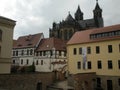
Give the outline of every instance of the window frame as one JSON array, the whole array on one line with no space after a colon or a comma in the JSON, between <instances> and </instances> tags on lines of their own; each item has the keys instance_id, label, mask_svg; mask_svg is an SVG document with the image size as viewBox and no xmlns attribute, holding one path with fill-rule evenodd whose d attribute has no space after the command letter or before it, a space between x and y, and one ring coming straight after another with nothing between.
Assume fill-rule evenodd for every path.
<instances>
[{"instance_id":1,"label":"window frame","mask_svg":"<svg viewBox=\"0 0 120 90\"><path fill-rule=\"evenodd\" d=\"M89 47L91 46L87 47L87 54L91 54L91 47Z\"/></svg>"},{"instance_id":2,"label":"window frame","mask_svg":"<svg viewBox=\"0 0 120 90\"><path fill-rule=\"evenodd\" d=\"M113 69L113 65L112 60L108 60L108 69Z\"/></svg>"},{"instance_id":3,"label":"window frame","mask_svg":"<svg viewBox=\"0 0 120 90\"><path fill-rule=\"evenodd\" d=\"M76 55L77 53L77 48L73 48L73 55Z\"/></svg>"},{"instance_id":4,"label":"window frame","mask_svg":"<svg viewBox=\"0 0 120 90\"><path fill-rule=\"evenodd\" d=\"M97 64L98 68L98 69L102 69L102 61L98 60Z\"/></svg>"},{"instance_id":5,"label":"window frame","mask_svg":"<svg viewBox=\"0 0 120 90\"><path fill-rule=\"evenodd\" d=\"M112 53L113 51L113 49L112 45L108 45L108 53Z\"/></svg>"},{"instance_id":6,"label":"window frame","mask_svg":"<svg viewBox=\"0 0 120 90\"><path fill-rule=\"evenodd\" d=\"M0 41L2 41L2 38L3 34L2 36L3 33L1 29L0 30Z\"/></svg>"},{"instance_id":7,"label":"window frame","mask_svg":"<svg viewBox=\"0 0 120 90\"><path fill-rule=\"evenodd\" d=\"M81 62L79 60L77 63L77 69L81 69Z\"/></svg>"},{"instance_id":8,"label":"window frame","mask_svg":"<svg viewBox=\"0 0 120 90\"><path fill-rule=\"evenodd\" d=\"M100 54L100 46L96 46L96 54Z\"/></svg>"},{"instance_id":9,"label":"window frame","mask_svg":"<svg viewBox=\"0 0 120 90\"><path fill-rule=\"evenodd\" d=\"M92 65L91 61L89 61L87 62L88 66L87 64L88 68L88 69L92 69Z\"/></svg>"}]
</instances>

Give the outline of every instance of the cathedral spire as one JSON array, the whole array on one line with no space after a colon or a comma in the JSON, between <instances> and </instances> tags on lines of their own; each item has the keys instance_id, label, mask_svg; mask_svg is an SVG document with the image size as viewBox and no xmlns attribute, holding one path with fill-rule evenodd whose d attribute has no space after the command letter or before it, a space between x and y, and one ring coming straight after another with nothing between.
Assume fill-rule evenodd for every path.
<instances>
[{"instance_id":1,"label":"cathedral spire","mask_svg":"<svg viewBox=\"0 0 120 90\"><path fill-rule=\"evenodd\" d=\"M95 10L100 10L101 9L98 3L98 0L96 0L96 5Z\"/></svg>"},{"instance_id":2,"label":"cathedral spire","mask_svg":"<svg viewBox=\"0 0 120 90\"><path fill-rule=\"evenodd\" d=\"M79 5L78 4L78 9L76 10L75 17L76 20L83 20L83 12L81 10Z\"/></svg>"},{"instance_id":3,"label":"cathedral spire","mask_svg":"<svg viewBox=\"0 0 120 90\"><path fill-rule=\"evenodd\" d=\"M102 17L102 10L99 5L98 2L98 0L96 0L96 5L94 11L93 9L94 17L94 18L97 17Z\"/></svg>"},{"instance_id":4,"label":"cathedral spire","mask_svg":"<svg viewBox=\"0 0 120 90\"><path fill-rule=\"evenodd\" d=\"M99 5L98 0L96 0L96 5L94 10L93 11L95 23L97 27L103 27L104 25L103 24L102 11L102 10Z\"/></svg>"}]
</instances>

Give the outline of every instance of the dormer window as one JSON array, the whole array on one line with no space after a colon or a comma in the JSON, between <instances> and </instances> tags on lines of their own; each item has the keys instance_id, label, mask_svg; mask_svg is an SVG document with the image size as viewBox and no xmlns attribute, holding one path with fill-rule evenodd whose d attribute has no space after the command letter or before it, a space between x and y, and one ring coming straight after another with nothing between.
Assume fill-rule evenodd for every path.
<instances>
[{"instance_id":1,"label":"dormer window","mask_svg":"<svg viewBox=\"0 0 120 90\"><path fill-rule=\"evenodd\" d=\"M26 40L25 38L26 41L30 41L30 40L32 36L33 35L26 36Z\"/></svg>"},{"instance_id":2,"label":"dormer window","mask_svg":"<svg viewBox=\"0 0 120 90\"><path fill-rule=\"evenodd\" d=\"M23 45L19 44L17 45L20 47Z\"/></svg>"},{"instance_id":3,"label":"dormer window","mask_svg":"<svg viewBox=\"0 0 120 90\"><path fill-rule=\"evenodd\" d=\"M33 43L28 43L28 46L31 46L32 44Z\"/></svg>"}]
</instances>

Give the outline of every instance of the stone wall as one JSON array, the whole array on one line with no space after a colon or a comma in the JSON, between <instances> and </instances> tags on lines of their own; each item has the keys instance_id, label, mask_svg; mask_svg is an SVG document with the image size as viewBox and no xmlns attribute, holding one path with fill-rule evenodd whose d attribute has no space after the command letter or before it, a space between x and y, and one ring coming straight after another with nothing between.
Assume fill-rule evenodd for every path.
<instances>
[{"instance_id":1,"label":"stone wall","mask_svg":"<svg viewBox=\"0 0 120 90\"><path fill-rule=\"evenodd\" d=\"M94 80L96 78L96 74L94 73L78 73L80 74L70 75L68 78L68 85L72 86L73 88L74 86L74 90L94 90L94 85L95 87L94 83L95 85Z\"/></svg>"},{"instance_id":2,"label":"stone wall","mask_svg":"<svg viewBox=\"0 0 120 90\"><path fill-rule=\"evenodd\" d=\"M120 79L120 76L111 76L99 75L100 76L96 76L99 77L101 80L101 86L104 90L108 90L107 87L107 80L111 80L112 82L112 88L114 88L110 90L120 90L119 80L117 79Z\"/></svg>"},{"instance_id":3,"label":"stone wall","mask_svg":"<svg viewBox=\"0 0 120 90\"><path fill-rule=\"evenodd\" d=\"M46 90L46 87L51 84L53 83L54 79L54 73L29 73L29 74L28 73L24 74L0 74L0 90L38 90L36 89L37 87L38 82L41 82L42 84L42 90Z\"/></svg>"}]
</instances>

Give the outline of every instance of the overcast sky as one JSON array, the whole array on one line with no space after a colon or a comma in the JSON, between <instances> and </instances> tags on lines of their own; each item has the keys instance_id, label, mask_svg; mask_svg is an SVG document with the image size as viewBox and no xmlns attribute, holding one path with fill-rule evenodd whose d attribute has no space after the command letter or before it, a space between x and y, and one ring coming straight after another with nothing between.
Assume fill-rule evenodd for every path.
<instances>
[{"instance_id":1,"label":"overcast sky","mask_svg":"<svg viewBox=\"0 0 120 90\"><path fill-rule=\"evenodd\" d=\"M71 14L74 18L74 13L75 13L78 6L79 4L81 9L84 14L84 19L88 19L93 18L93 9L94 9L96 4L96 0L1 0L0 3L0 15L14 20L17 21L14 31L14 39L16 39L20 36L26 35L30 34L41 33L43 32L45 37L49 37L49 28L51 28L54 21L57 22L59 22L63 20L67 17L69 10ZM99 0L99 4L103 11L103 15L104 21L105 26L108 26L116 24L120 24L120 0Z\"/></svg>"}]
</instances>

